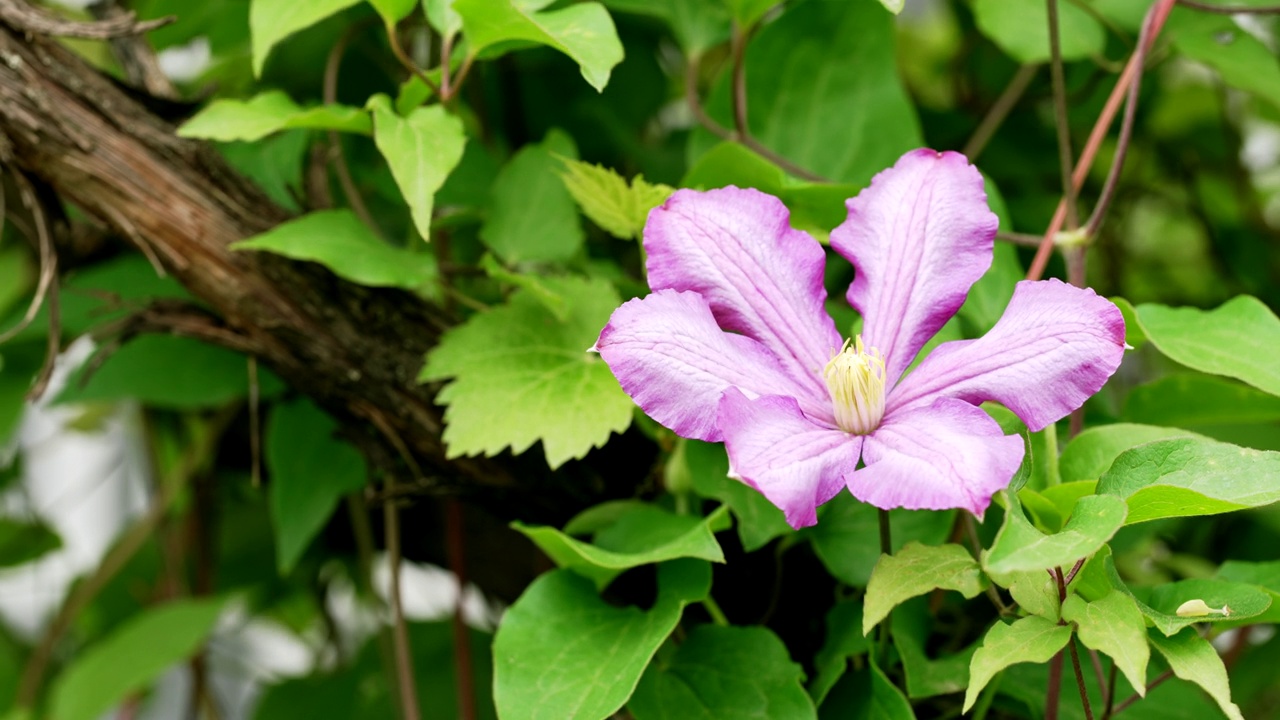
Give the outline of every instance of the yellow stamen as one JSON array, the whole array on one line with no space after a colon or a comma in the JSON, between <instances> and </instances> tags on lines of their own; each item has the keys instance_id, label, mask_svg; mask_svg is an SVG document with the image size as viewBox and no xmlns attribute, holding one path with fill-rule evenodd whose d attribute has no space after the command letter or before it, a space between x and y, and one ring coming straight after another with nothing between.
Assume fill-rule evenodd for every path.
<instances>
[{"instance_id":1,"label":"yellow stamen","mask_svg":"<svg viewBox=\"0 0 1280 720\"><path fill-rule=\"evenodd\" d=\"M883 417L885 400L885 365L879 350L873 347L865 349L860 334L852 341L846 340L841 350L825 366L823 373L832 401L837 425L844 431L861 435L869 433L877 427Z\"/></svg>"}]
</instances>

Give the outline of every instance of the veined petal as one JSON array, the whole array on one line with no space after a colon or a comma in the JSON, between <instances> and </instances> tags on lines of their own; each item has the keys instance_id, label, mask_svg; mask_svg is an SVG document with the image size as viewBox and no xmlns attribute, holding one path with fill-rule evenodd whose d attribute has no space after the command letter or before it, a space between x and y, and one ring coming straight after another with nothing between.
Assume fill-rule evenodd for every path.
<instances>
[{"instance_id":1,"label":"veined petal","mask_svg":"<svg viewBox=\"0 0 1280 720\"><path fill-rule=\"evenodd\" d=\"M664 290L640 299L633 299L615 310L592 350L598 351L628 394L651 417L681 436L715 442L722 438L715 421L722 392L735 386L751 397L768 394L795 395L803 390L782 368L775 357L757 341L720 330L706 301L696 293ZM832 413L824 397L807 394L804 405L821 417Z\"/></svg>"},{"instance_id":2,"label":"veined petal","mask_svg":"<svg viewBox=\"0 0 1280 720\"><path fill-rule=\"evenodd\" d=\"M985 273L991 263L998 220L988 207L982 177L962 154L921 149L906 153L893 167L878 174L867 189L846 202L849 218L830 234L831 246L852 262L857 272L846 298L864 317L862 336L867 345L879 349L886 359L887 383L891 388L921 348L963 304L970 286Z\"/></svg>"},{"instance_id":3,"label":"veined petal","mask_svg":"<svg viewBox=\"0 0 1280 720\"><path fill-rule=\"evenodd\" d=\"M707 300L720 327L756 339L778 357L783 366L798 381L823 397L826 392L820 377L824 365L843 343L824 307L826 292L822 284L826 256L820 244L807 234L789 227L789 211L778 199L755 190L731 187L704 192L679 190L649 215L644 234L649 284L654 290L667 289L696 291Z\"/></svg>"},{"instance_id":4,"label":"veined petal","mask_svg":"<svg viewBox=\"0 0 1280 720\"><path fill-rule=\"evenodd\" d=\"M940 344L888 397L886 413L930 403L937 397L953 397L975 404L990 400L998 401L1019 416L1032 431L1037 431L1077 409L1106 382L1120 364L1123 355L1125 328L1122 314L1114 304L1089 289L1076 288L1055 279L1019 282L1007 309L993 329L980 339Z\"/></svg>"},{"instance_id":5,"label":"veined petal","mask_svg":"<svg viewBox=\"0 0 1280 720\"><path fill-rule=\"evenodd\" d=\"M1023 439L1017 435L1005 436L996 422L981 409L957 400L941 398L931 405L889 414L879 428L865 439L862 458L865 466L845 478L851 493L860 500L883 509L965 509L980 517L988 506L993 494L1006 486L1020 465L1024 452Z\"/></svg>"},{"instance_id":6,"label":"veined petal","mask_svg":"<svg viewBox=\"0 0 1280 720\"><path fill-rule=\"evenodd\" d=\"M751 400L733 388L724 393L719 406L719 425L723 433L730 462L730 474L755 488L784 512L788 523L796 529L817 523L816 508L836 495L843 486L843 477L856 467L864 438L815 423L804 415L793 398L778 396L766 396Z\"/></svg>"}]
</instances>

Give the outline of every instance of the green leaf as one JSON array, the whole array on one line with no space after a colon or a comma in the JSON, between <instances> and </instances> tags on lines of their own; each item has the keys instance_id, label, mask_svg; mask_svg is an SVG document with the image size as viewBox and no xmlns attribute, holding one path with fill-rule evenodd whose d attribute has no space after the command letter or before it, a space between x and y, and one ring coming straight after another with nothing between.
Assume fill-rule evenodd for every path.
<instances>
[{"instance_id":1,"label":"green leaf","mask_svg":"<svg viewBox=\"0 0 1280 720\"><path fill-rule=\"evenodd\" d=\"M573 199L559 175L561 164L556 155L576 157L577 153L570 136L553 129L541 143L525 146L503 167L493 184L490 211L480 230L480 238L495 254L510 264L531 261L563 262L572 259L582 247L585 237Z\"/></svg>"},{"instance_id":2,"label":"green leaf","mask_svg":"<svg viewBox=\"0 0 1280 720\"><path fill-rule=\"evenodd\" d=\"M823 702L821 708L821 718L854 718L870 720L914 720L915 716L910 704L900 691L875 663L871 662L867 666L849 674L843 678Z\"/></svg>"},{"instance_id":3,"label":"green leaf","mask_svg":"<svg viewBox=\"0 0 1280 720\"><path fill-rule=\"evenodd\" d=\"M907 693L913 700L963 691L968 683L971 658L978 648L977 642L957 653L931 659L925 650L934 615L927 610L926 599L922 598L904 604L892 617L892 640L902 661Z\"/></svg>"},{"instance_id":4,"label":"green leaf","mask_svg":"<svg viewBox=\"0 0 1280 720\"><path fill-rule=\"evenodd\" d=\"M411 14L418 3L418 0L368 0L388 26L393 26L399 21Z\"/></svg>"},{"instance_id":5,"label":"green leaf","mask_svg":"<svg viewBox=\"0 0 1280 720\"><path fill-rule=\"evenodd\" d=\"M1280 421L1280 397L1269 394L1232 380L1197 374L1181 374L1162 378L1134 388L1125 401L1123 417L1139 422L1185 427L1190 426L1272 423Z\"/></svg>"},{"instance_id":6,"label":"green leaf","mask_svg":"<svg viewBox=\"0 0 1280 720\"><path fill-rule=\"evenodd\" d=\"M564 158L564 169L560 174L563 183L584 214L597 225L612 235L621 239L639 238L643 229L650 210L664 202L674 189L666 185L647 183L641 174L633 178L630 184L619 174L603 166Z\"/></svg>"},{"instance_id":7,"label":"green leaf","mask_svg":"<svg viewBox=\"0 0 1280 720\"><path fill-rule=\"evenodd\" d=\"M285 38L361 1L359 0L252 0L250 4L249 23L252 47L252 65L255 78L260 76L267 57L273 47Z\"/></svg>"},{"instance_id":8,"label":"green leaf","mask_svg":"<svg viewBox=\"0 0 1280 720\"><path fill-rule=\"evenodd\" d=\"M637 503L628 505L613 521L596 533L595 545L580 541L554 528L513 523L512 527L529 538L560 567L569 568L590 579L601 589L624 570L647 564L688 557L723 563L724 555L713 533L727 527L727 507L718 508L705 518L674 514L655 506Z\"/></svg>"},{"instance_id":9,"label":"green leaf","mask_svg":"<svg viewBox=\"0 0 1280 720\"><path fill-rule=\"evenodd\" d=\"M973 656L970 665L970 681L966 692L963 711L967 713L972 707L980 692L997 672L1017 663L1045 663L1066 645L1072 634L1070 627L1059 625L1043 617L1029 616L1008 624L998 620L984 637L982 645Z\"/></svg>"},{"instance_id":10,"label":"green leaf","mask_svg":"<svg viewBox=\"0 0 1280 720\"><path fill-rule=\"evenodd\" d=\"M847 670L849 660L870 650L870 642L860 629L863 607L861 602L856 600L843 600L837 602L826 614L824 644L815 656L814 663L817 675L809 687L809 692L815 703L821 704L828 693Z\"/></svg>"},{"instance_id":11,"label":"green leaf","mask_svg":"<svg viewBox=\"0 0 1280 720\"><path fill-rule=\"evenodd\" d=\"M239 353L185 337L165 335L141 335L109 354L105 362L88 376L88 383L80 384L86 368L77 371L55 401L61 403L110 402L131 399L157 407L180 410L192 410L222 406L246 395L249 389L248 359ZM275 376L259 370L260 388L266 395L278 391L282 384Z\"/></svg>"},{"instance_id":12,"label":"green leaf","mask_svg":"<svg viewBox=\"0 0 1280 720\"><path fill-rule=\"evenodd\" d=\"M265 458L270 477L268 492L272 518L276 531L276 551L277 567L282 575L290 572L314 536L324 526L342 497L363 488L368 474L363 456L353 448L333 437L338 426L330 417L306 399L276 405L266 425Z\"/></svg>"},{"instance_id":13,"label":"green leaf","mask_svg":"<svg viewBox=\"0 0 1280 720\"><path fill-rule=\"evenodd\" d=\"M304 159L311 145L311 131L296 129L284 131L263 139L251 142L236 141L218 144L217 149L234 169L248 177L266 193L273 201L292 212L301 212L302 208L298 201L305 193L303 178Z\"/></svg>"},{"instance_id":14,"label":"green leaf","mask_svg":"<svg viewBox=\"0 0 1280 720\"><path fill-rule=\"evenodd\" d=\"M906 0L880 0L881 4L890 12L895 15L899 14L902 10Z\"/></svg>"},{"instance_id":15,"label":"green leaf","mask_svg":"<svg viewBox=\"0 0 1280 720\"><path fill-rule=\"evenodd\" d=\"M1249 562L1232 560L1221 564L1214 578L1222 580L1251 585L1265 590L1271 597L1271 604L1264 615L1252 619L1248 624L1280 623L1280 561L1262 562Z\"/></svg>"},{"instance_id":16,"label":"green leaf","mask_svg":"<svg viewBox=\"0 0 1280 720\"><path fill-rule=\"evenodd\" d=\"M1139 601L1139 608L1164 635L1173 635L1189 625L1200 623L1234 622L1259 616L1269 609L1272 601L1271 594L1257 586L1217 579L1206 579L1196 578L1165 584L1152 589L1145 603ZM1227 614L1209 612L1179 615L1176 611L1190 601L1200 601L1209 608L1220 609L1227 608Z\"/></svg>"},{"instance_id":17,"label":"green leaf","mask_svg":"<svg viewBox=\"0 0 1280 720\"><path fill-rule=\"evenodd\" d=\"M1205 311L1193 308L1175 308L1152 304L1144 304L1137 307L1136 312L1146 336L1165 356L1187 367L1207 373L1236 378L1273 395L1280 395L1280 365L1273 360L1280 355L1280 319L1264 304L1252 296L1238 296L1213 310Z\"/></svg>"},{"instance_id":18,"label":"green leaf","mask_svg":"<svg viewBox=\"0 0 1280 720\"><path fill-rule=\"evenodd\" d=\"M847 493L842 493L819 510L819 524L802 532L812 539L814 550L829 572L840 581L853 586L864 587L868 585L874 566L880 557L878 508L859 502ZM889 511L891 534L895 552L913 540L926 545L938 545L945 542L954 524L954 512L899 510Z\"/></svg>"},{"instance_id":19,"label":"green leaf","mask_svg":"<svg viewBox=\"0 0 1280 720\"><path fill-rule=\"evenodd\" d=\"M1095 602L1088 602L1076 595L1069 596L1062 606L1062 619L1076 624L1079 638L1085 646L1104 653L1111 657L1130 683L1141 695L1145 695L1146 670L1150 654L1143 616L1133 598L1120 591L1113 591Z\"/></svg>"},{"instance_id":20,"label":"green leaf","mask_svg":"<svg viewBox=\"0 0 1280 720\"><path fill-rule=\"evenodd\" d=\"M973 9L979 30L1009 55L1021 63L1045 62L1050 59L1047 6L1043 0L975 0ZM1063 2L1059 5L1059 28L1061 57L1069 62L1103 54L1106 39L1103 27L1087 12L1071 3Z\"/></svg>"},{"instance_id":21,"label":"green leaf","mask_svg":"<svg viewBox=\"0 0 1280 720\"><path fill-rule=\"evenodd\" d=\"M661 19L670 27L684 53L696 56L726 40L730 32L730 16L723 4L717 1L697 0L604 0L604 4L612 11L637 13ZM772 3L778 0L765 0Z\"/></svg>"},{"instance_id":22,"label":"green leaf","mask_svg":"<svg viewBox=\"0 0 1280 720\"><path fill-rule=\"evenodd\" d=\"M1075 437L1064 449L1060 457L1059 468L1063 483L1086 480L1097 480L1123 452L1152 441L1178 437L1189 437L1195 434L1179 429L1159 426L1123 423L1088 428Z\"/></svg>"},{"instance_id":23,"label":"green leaf","mask_svg":"<svg viewBox=\"0 0 1280 720\"><path fill-rule=\"evenodd\" d=\"M185 660L196 652L212 630L226 602L226 598L198 600L179 600L138 613L107 636L78 655L56 680L50 693L50 715L53 720L95 720L119 702L143 689L170 667Z\"/></svg>"},{"instance_id":24,"label":"green leaf","mask_svg":"<svg viewBox=\"0 0 1280 720\"><path fill-rule=\"evenodd\" d=\"M1165 659L1176 676L1200 686L1215 700L1226 715L1233 720L1245 720L1240 710L1232 701L1227 672L1222 660L1211 644L1189 627L1172 637L1164 637L1154 631L1148 634L1149 642Z\"/></svg>"},{"instance_id":25,"label":"green leaf","mask_svg":"<svg viewBox=\"0 0 1280 720\"><path fill-rule=\"evenodd\" d=\"M1192 9L1175 7L1169 16L1161 35L1167 37L1176 51L1217 71L1225 83L1253 94L1271 104L1273 108L1280 108L1280 66L1273 51L1263 42L1228 17L1199 12Z\"/></svg>"},{"instance_id":26,"label":"green leaf","mask_svg":"<svg viewBox=\"0 0 1280 720\"><path fill-rule=\"evenodd\" d=\"M900 80L896 58L893 17L872 2L810 2L791 5L777 20L764 25L752 39L745 56L749 127L757 140L799 166L833 181L865 186L876 173L892 165L906 151L923 145L918 118ZM724 70L706 102L707 111L723 125L732 126L730 71ZM719 141L709 132L698 128L689 145L691 162Z\"/></svg>"},{"instance_id":27,"label":"green leaf","mask_svg":"<svg viewBox=\"0 0 1280 720\"><path fill-rule=\"evenodd\" d=\"M633 417L633 404L599 356L587 352L621 299L607 282L569 278L544 278L545 286L565 299L571 315L561 322L534 296L525 290L516 291L505 305L475 315L464 324L449 331L429 356L421 377L422 382L455 378L436 397L446 407L444 437L450 458L474 454L494 455L509 447L517 455L541 439L548 464L554 468L605 443L611 432L623 432Z\"/></svg>"},{"instance_id":28,"label":"green leaf","mask_svg":"<svg viewBox=\"0 0 1280 720\"><path fill-rule=\"evenodd\" d=\"M1029 613L1057 622L1060 616L1060 604L1056 582L1042 569L1030 571L1021 571L1004 575L993 575L993 580L1006 586L1012 598L1019 608Z\"/></svg>"},{"instance_id":29,"label":"green leaf","mask_svg":"<svg viewBox=\"0 0 1280 720\"><path fill-rule=\"evenodd\" d=\"M432 294L438 279L437 266L433 255L395 247L381 240L348 209L313 212L302 217L276 226L264 233L232 244L230 249L266 251L294 259L316 262L328 268L337 275L362 285L378 287L396 287Z\"/></svg>"},{"instance_id":30,"label":"green leaf","mask_svg":"<svg viewBox=\"0 0 1280 720\"><path fill-rule=\"evenodd\" d=\"M257 95L246 101L227 99L215 100L177 129L177 134L182 137L222 141L255 141L279 131L287 129L327 129L369 135L373 128L368 113L358 108L339 105L325 105L304 109L282 91L268 91Z\"/></svg>"},{"instance_id":31,"label":"green leaf","mask_svg":"<svg viewBox=\"0 0 1280 720\"><path fill-rule=\"evenodd\" d=\"M1115 296L1110 299L1121 311L1126 330L1125 335L1125 342L1134 348L1139 348L1147 342L1147 338L1137 317L1137 311L1129 301L1122 297Z\"/></svg>"},{"instance_id":32,"label":"green leaf","mask_svg":"<svg viewBox=\"0 0 1280 720\"><path fill-rule=\"evenodd\" d=\"M1106 495L1091 495L1082 498L1076 503L1070 517L1059 533L1046 535L1035 529L1026 519L1015 501L1011 503L1003 525L982 564L988 572L1001 573L1024 571L1040 571L1050 568L1070 565L1077 560L1091 555L1104 545L1125 522L1126 504Z\"/></svg>"},{"instance_id":33,"label":"green leaf","mask_svg":"<svg viewBox=\"0 0 1280 720\"><path fill-rule=\"evenodd\" d=\"M1280 453L1255 450L1198 438L1158 440L1120 454L1099 481L1096 492L1124 498L1129 506L1127 525L1164 518L1218 514L1251 507L1260 507L1280 500Z\"/></svg>"},{"instance_id":34,"label":"green leaf","mask_svg":"<svg viewBox=\"0 0 1280 720\"><path fill-rule=\"evenodd\" d=\"M562 720L566 718L605 718L619 709L630 697L655 652L679 622L685 604L706 598L712 578L708 564L695 560L677 560L659 566L659 597L648 612L632 607L616 607L600 599L590 581L568 570L557 570L539 577L505 613L494 641L495 678L493 687L498 715L506 720Z\"/></svg>"},{"instance_id":35,"label":"green leaf","mask_svg":"<svg viewBox=\"0 0 1280 720\"><path fill-rule=\"evenodd\" d=\"M771 9L782 1L780 0L725 0L735 19L744 27L752 25Z\"/></svg>"},{"instance_id":36,"label":"green leaf","mask_svg":"<svg viewBox=\"0 0 1280 720\"><path fill-rule=\"evenodd\" d=\"M771 631L763 627L726 627L699 624L668 660L659 659L648 667L627 706L637 720L683 720L751 717L782 720L818 718L813 703L801 685L804 675L802 668L791 660L786 647Z\"/></svg>"},{"instance_id":37,"label":"green leaf","mask_svg":"<svg viewBox=\"0 0 1280 720\"><path fill-rule=\"evenodd\" d=\"M7 448L12 437L17 430L27 404L26 396L43 364L46 351L43 342L35 341L28 341L19 343L9 343L0 348L0 387L0 448Z\"/></svg>"},{"instance_id":38,"label":"green leaf","mask_svg":"<svg viewBox=\"0 0 1280 720\"><path fill-rule=\"evenodd\" d=\"M424 10L429 23L443 37L456 36L462 29L462 19L453 6L455 0L423 0Z\"/></svg>"},{"instance_id":39,"label":"green leaf","mask_svg":"<svg viewBox=\"0 0 1280 720\"><path fill-rule=\"evenodd\" d=\"M10 518L0 517L0 568L7 568L24 564L62 547L61 539L56 533L43 523L22 521Z\"/></svg>"},{"instance_id":40,"label":"green leaf","mask_svg":"<svg viewBox=\"0 0 1280 720\"><path fill-rule=\"evenodd\" d=\"M541 10L547 3L516 0L454 0L454 9L462 17L463 29L474 54L501 44L503 48L512 41L525 41L549 46L567 55L578 63L583 77L598 91L603 91L613 67L623 60L623 49L612 20L603 6L595 2L588 2L548 11Z\"/></svg>"},{"instance_id":41,"label":"green leaf","mask_svg":"<svg viewBox=\"0 0 1280 720\"><path fill-rule=\"evenodd\" d=\"M461 159L466 141L461 121L440 105L418 107L405 117L395 114L386 95L376 95L369 102L373 115L375 144L388 163L390 170L408 205L415 225L422 238L429 239L435 193Z\"/></svg>"},{"instance_id":42,"label":"green leaf","mask_svg":"<svg viewBox=\"0 0 1280 720\"><path fill-rule=\"evenodd\" d=\"M728 477L728 460L723 445L680 439L666 467L668 482L678 481L682 473L686 474L693 491L701 496L718 500L728 506L737 518L737 531L745 551L754 552L775 538L789 533L793 530L786 522L785 515L758 491L742 482Z\"/></svg>"},{"instance_id":43,"label":"green leaf","mask_svg":"<svg viewBox=\"0 0 1280 720\"><path fill-rule=\"evenodd\" d=\"M873 570L866 591L862 629L864 636L896 606L904 601L940 588L958 591L967 598L975 597L987 586L979 563L960 545L928 546L913 542L908 544L900 551L892 555L882 555Z\"/></svg>"}]
</instances>

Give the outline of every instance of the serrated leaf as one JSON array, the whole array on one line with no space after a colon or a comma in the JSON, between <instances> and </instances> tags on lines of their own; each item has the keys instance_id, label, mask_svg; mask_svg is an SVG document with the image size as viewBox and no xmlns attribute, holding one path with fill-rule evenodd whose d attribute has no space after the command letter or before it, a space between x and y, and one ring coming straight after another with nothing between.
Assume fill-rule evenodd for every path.
<instances>
[{"instance_id":1,"label":"serrated leaf","mask_svg":"<svg viewBox=\"0 0 1280 720\"><path fill-rule=\"evenodd\" d=\"M647 183L641 174L634 177L629 186L625 178L612 170L599 165L563 158L564 169L559 173L565 187L586 216L607 232L621 239L631 239L640 237L650 210L664 202L675 189L665 185Z\"/></svg>"},{"instance_id":2,"label":"serrated leaf","mask_svg":"<svg viewBox=\"0 0 1280 720\"><path fill-rule=\"evenodd\" d=\"M411 14L418 3L418 0L368 0L382 18L387 25L392 26L402 19Z\"/></svg>"},{"instance_id":3,"label":"serrated leaf","mask_svg":"<svg viewBox=\"0 0 1280 720\"><path fill-rule=\"evenodd\" d=\"M1250 296L1238 296L1215 309L1206 311L1193 308L1176 308L1146 303L1137 307L1137 316L1148 339L1165 355L1183 365L1202 372L1236 378L1273 395L1280 395L1280 365L1274 361L1280 354L1280 320L1262 301Z\"/></svg>"},{"instance_id":4,"label":"serrated leaf","mask_svg":"<svg viewBox=\"0 0 1280 720\"><path fill-rule=\"evenodd\" d=\"M1231 720L1245 720L1240 710L1232 701L1228 676L1222 660L1209 642L1197 634L1194 629L1186 628L1172 637L1166 637L1154 632L1148 632L1149 643L1166 659L1175 676L1198 685L1208 693Z\"/></svg>"},{"instance_id":5,"label":"serrated leaf","mask_svg":"<svg viewBox=\"0 0 1280 720\"><path fill-rule=\"evenodd\" d=\"M1072 634L1071 629L1039 616L1029 616L1008 624L998 620L984 637L982 645L973 656L970 665L970 678L962 711L967 712L971 709L979 694L996 673L1011 665L1024 662L1043 663L1048 661L1070 641Z\"/></svg>"},{"instance_id":6,"label":"serrated leaf","mask_svg":"<svg viewBox=\"0 0 1280 720\"><path fill-rule=\"evenodd\" d=\"M480 238L490 250L509 264L531 261L565 262L577 254L585 240L577 209L569 192L559 178L561 163L555 156L577 157L572 138L560 131L552 130L541 143L526 145L502 168L492 186L489 212L480 230Z\"/></svg>"},{"instance_id":7,"label":"serrated leaf","mask_svg":"<svg viewBox=\"0 0 1280 720\"><path fill-rule=\"evenodd\" d=\"M988 572L1001 573L1024 571L1040 571L1051 568L1069 565L1077 560L1091 555L1104 545L1125 522L1126 504L1106 495L1091 495L1082 498L1077 502L1068 521L1058 533L1046 535L1035 528L1026 520L1016 502L1012 503L1001 528L991 548L984 558L983 566Z\"/></svg>"},{"instance_id":8,"label":"serrated leaf","mask_svg":"<svg viewBox=\"0 0 1280 720\"><path fill-rule=\"evenodd\" d=\"M706 598L712 575L705 561L677 560L659 566L659 595L651 610L613 606L600 599L590 581L569 570L557 570L539 577L507 611L494 639L494 697L499 716L507 720L562 720L566 718L602 718L613 714L628 700L657 649L677 625L685 605Z\"/></svg>"},{"instance_id":9,"label":"serrated leaf","mask_svg":"<svg viewBox=\"0 0 1280 720\"><path fill-rule=\"evenodd\" d=\"M433 255L425 252L413 252L390 245L379 238L348 209L314 212L274 227L266 232L232 244L230 249L265 251L299 260L316 262L328 268L339 276L362 285L378 287L397 287L432 295L438 278L437 266Z\"/></svg>"},{"instance_id":10,"label":"serrated leaf","mask_svg":"<svg viewBox=\"0 0 1280 720\"><path fill-rule=\"evenodd\" d=\"M1280 501L1280 452L1260 451L1198 438L1158 440L1120 454L1099 481L1096 492L1123 498L1130 507L1126 524L1134 524L1156 519L1216 514L1265 505Z\"/></svg>"},{"instance_id":11,"label":"serrated leaf","mask_svg":"<svg viewBox=\"0 0 1280 720\"><path fill-rule=\"evenodd\" d=\"M1077 481L1098 480L1120 454L1145 443L1176 437L1189 437L1195 434L1175 428L1127 423L1118 423L1088 428L1071 440L1062 452L1059 463L1060 478L1064 484Z\"/></svg>"},{"instance_id":12,"label":"serrated leaf","mask_svg":"<svg viewBox=\"0 0 1280 720\"><path fill-rule=\"evenodd\" d=\"M435 193L461 159L466 141L461 121L440 105L415 108L409 115L402 117L393 110L389 99L383 95L377 95L368 103L373 114L375 144L389 165L390 170L408 205L416 228L423 239L429 239Z\"/></svg>"},{"instance_id":13,"label":"serrated leaf","mask_svg":"<svg viewBox=\"0 0 1280 720\"><path fill-rule=\"evenodd\" d=\"M1042 0L976 0L973 9L978 28L1010 56L1022 63L1044 62L1050 59L1047 6ZM1089 13L1073 4L1059 3L1059 28L1061 57L1065 60L1077 60L1102 54L1106 41L1104 29Z\"/></svg>"},{"instance_id":14,"label":"serrated leaf","mask_svg":"<svg viewBox=\"0 0 1280 720\"><path fill-rule=\"evenodd\" d=\"M737 518L737 531L745 551L754 552L775 538L793 531L786 522L785 515L758 491L742 482L728 477L728 460L723 445L680 439L667 465L667 478L674 479L684 472L694 492L701 496L718 500L728 506Z\"/></svg>"},{"instance_id":15,"label":"serrated leaf","mask_svg":"<svg viewBox=\"0 0 1280 720\"><path fill-rule=\"evenodd\" d=\"M928 546L913 542L892 555L882 555L873 570L866 591L862 629L864 636L896 606L904 601L939 588L958 591L966 598L973 598L987 586L979 563L963 547L953 544L938 546Z\"/></svg>"},{"instance_id":16,"label":"serrated leaf","mask_svg":"<svg viewBox=\"0 0 1280 720\"><path fill-rule=\"evenodd\" d=\"M251 0L249 15L249 27L251 36L253 73L256 78L261 75L266 59L272 48L285 38L361 1L359 0Z\"/></svg>"},{"instance_id":17,"label":"serrated leaf","mask_svg":"<svg viewBox=\"0 0 1280 720\"><path fill-rule=\"evenodd\" d=\"M614 577L629 568L680 558L693 558L723 563L724 555L713 533L727 527L727 509L722 505L705 518L674 514L655 506L637 503L621 507L606 525L595 530L595 545L579 540L555 528L513 522L512 527L530 539L560 567L571 569L592 580L602 590Z\"/></svg>"},{"instance_id":18,"label":"serrated leaf","mask_svg":"<svg viewBox=\"0 0 1280 720\"><path fill-rule=\"evenodd\" d=\"M873 568L880 557L878 508L859 502L847 493L842 493L819 509L819 523L801 532L812 539L814 550L829 572L840 581L853 586L865 587L869 581ZM937 545L945 542L954 524L955 513L951 512L900 510L889 511L891 535L895 552L912 540L927 545Z\"/></svg>"},{"instance_id":19,"label":"serrated leaf","mask_svg":"<svg viewBox=\"0 0 1280 720\"><path fill-rule=\"evenodd\" d=\"M817 719L816 709L801 685L804 673L801 667L793 662L785 646L771 631L763 627L723 627L711 625L697 625L668 661L659 660L649 666L627 706L636 720L684 720L752 717L762 720Z\"/></svg>"},{"instance_id":20,"label":"serrated leaf","mask_svg":"<svg viewBox=\"0 0 1280 720\"><path fill-rule=\"evenodd\" d=\"M368 135L372 130L372 123L368 113L362 109L340 105L324 105L304 109L282 91L267 91L245 101L229 99L215 100L177 129L178 136L221 141L255 141L284 129L324 129Z\"/></svg>"},{"instance_id":21,"label":"serrated leaf","mask_svg":"<svg viewBox=\"0 0 1280 720\"><path fill-rule=\"evenodd\" d=\"M569 316L569 308L564 298L552 291L544 284L540 275L529 273L519 273L511 271L501 265L492 254L486 253L477 264L489 277L521 289L533 294L553 315L558 321L565 322Z\"/></svg>"},{"instance_id":22,"label":"serrated leaf","mask_svg":"<svg viewBox=\"0 0 1280 720\"><path fill-rule=\"evenodd\" d=\"M519 454L541 439L548 464L554 468L605 443L611 433L626 430L633 416L633 404L599 356L587 352L621 299L606 281L569 278L544 278L548 289L565 298L571 313L565 321L558 321L538 299L523 289L514 293L506 304L478 314L447 333L429 356L420 378L423 382L453 378L436 400L447 406L444 437L450 457L477 454L494 455L509 447Z\"/></svg>"},{"instance_id":23,"label":"serrated leaf","mask_svg":"<svg viewBox=\"0 0 1280 720\"><path fill-rule=\"evenodd\" d=\"M62 545L61 539L56 533L43 523L22 521L10 518L0 517L0 568L14 567L37 559L49 552L59 549Z\"/></svg>"},{"instance_id":24,"label":"serrated leaf","mask_svg":"<svg viewBox=\"0 0 1280 720\"><path fill-rule=\"evenodd\" d=\"M106 637L79 654L56 680L50 693L50 717L54 720L94 720L125 698L143 689L167 669L194 654L212 630L226 602L225 598L200 600L179 600L138 613Z\"/></svg>"},{"instance_id":25,"label":"serrated leaf","mask_svg":"<svg viewBox=\"0 0 1280 720\"><path fill-rule=\"evenodd\" d=\"M612 20L603 6L595 2L588 2L548 11L540 9L547 3L531 3L514 0L454 0L454 9L461 16L464 32L474 54L513 41L525 41L549 46L567 55L577 63L585 80L600 92L607 85L612 68L623 60L623 49Z\"/></svg>"},{"instance_id":26,"label":"serrated leaf","mask_svg":"<svg viewBox=\"0 0 1280 720\"><path fill-rule=\"evenodd\" d=\"M365 487L368 472L362 454L333 436L338 424L308 400L297 400L276 406L270 414L265 433L265 460L269 472L268 499L276 535L276 565L282 575L290 572L312 539L324 526L342 497Z\"/></svg>"},{"instance_id":27,"label":"serrated leaf","mask_svg":"<svg viewBox=\"0 0 1280 720\"><path fill-rule=\"evenodd\" d=\"M1076 595L1069 596L1062 606L1062 619L1076 624L1079 638L1085 646L1104 653L1111 657L1140 695L1145 695L1146 670L1150 655L1143 616L1133 598L1122 592L1114 590L1097 601L1088 602Z\"/></svg>"}]
</instances>

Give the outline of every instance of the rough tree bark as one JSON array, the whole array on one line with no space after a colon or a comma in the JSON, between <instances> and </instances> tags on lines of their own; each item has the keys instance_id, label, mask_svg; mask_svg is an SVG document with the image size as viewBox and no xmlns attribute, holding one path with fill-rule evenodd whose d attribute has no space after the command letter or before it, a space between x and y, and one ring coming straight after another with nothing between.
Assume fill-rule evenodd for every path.
<instances>
[{"instance_id":1,"label":"rough tree bark","mask_svg":"<svg viewBox=\"0 0 1280 720\"><path fill-rule=\"evenodd\" d=\"M14 22L15 0L0 0L0 164L13 165L40 181L155 259L209 308L158 306L138 315L131 331L175 332L227 345L260 358L295 388L311 396L343 422L346 431L378 467L417 481L426 493L484 495L483 503L503 514L562 516L567 507L580 506L593 491L549 483L547 472L512 471L510 464L484 459L447 459L441 436L441 416L429 390L415 382L424 355L448 324L444 311L409 293L362 287L337 278L319 266L264 254L230 252L228 244L261 232L286 219L289 215L233 170L207 144L175 137L173 128L64 46Z\"/></svg>"}]
</instances>

